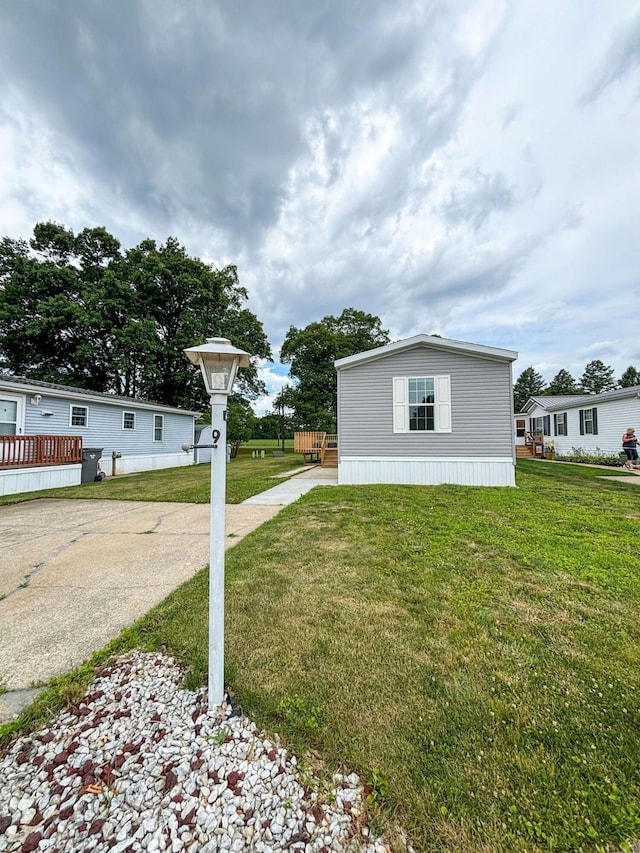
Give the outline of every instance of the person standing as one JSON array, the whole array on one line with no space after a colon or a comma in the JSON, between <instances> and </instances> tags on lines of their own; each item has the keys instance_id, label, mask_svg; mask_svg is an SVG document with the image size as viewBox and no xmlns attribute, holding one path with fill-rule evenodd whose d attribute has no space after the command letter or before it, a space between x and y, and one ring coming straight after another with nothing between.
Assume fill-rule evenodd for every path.
<instances>
[{"instance_id":1,"label":"person standing","mask_svg":"<svg viewBox=\"0 0 640 853\"><path fill-rule=\"evenodd\" d=\"M629 427L622 437L622 446L628 460L624 463L624 467L630 469L635 469L640 468L638 461L637 440L634 427Z\"/></svg>"}]
</instances>

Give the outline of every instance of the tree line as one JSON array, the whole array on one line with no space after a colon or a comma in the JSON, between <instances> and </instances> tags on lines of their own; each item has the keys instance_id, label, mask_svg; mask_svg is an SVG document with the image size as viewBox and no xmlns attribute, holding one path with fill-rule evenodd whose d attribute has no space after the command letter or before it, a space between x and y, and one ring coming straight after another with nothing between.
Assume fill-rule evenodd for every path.
<instances>
[{"instance_id":1,"label":"tree line","mask_svg":"<svg viewBox=\"0 0 640 853\"><path fill-rule=\"evenodd\" d=\"M528 399L533 396L597 394L604 391L640 385L640 371L633 366L629 366L616 381L614 377L614 368L605 365L601 360L597 359L588 363L580 379L576 380L568 370L561 369L547 385L542 376L531 366L525 369L520 375L514 385L514 409L517 413L522 410Z\"/></svg>"},{"instance_id":2,"label":"tree line","mask_svg":"<svg viewBox=\"0 0 640 853\"><path fill-rule=\"evenodd\" d=\"M189 255L176 239L170 236L162 246L150 238L125 251L117 238L102 227L86 228L77 233L56 222L36 223L29 241L5 236L0 242L0 369L29 378L201 411L205 421L210 417L209 402L199 373L189 364L182 350L209 337L224 337L252 354L253 365L240 373L229 407L228 433L232 442L245 441L253 435L291 435L296 428L335 432L337 383L333 361L390 341L378 317L348 307L338 317L328 316L303 328L290 327L281 350L281 362L288 364L295 385L285 387L276 400L274 413L257 420L249 402L267 391L257 372L257 359L272 359L271 349L260 320L244 306L247 296L233 264L219 269Z\"/></svg>"},{"instance_id":3,"label":"tree line","mask_svg":"<svg viewBox=\"0 0 640 853\"><path fill-rule=\"evenodd\" d=\"M230 424L245 440L251 436L280 437L297 429L336 432L337 379L334 360L389 343L390 339L379 317L350 307L337 316L329 315L302 328L289 327L279 358L289 366L293 384L286 386L274 400L274 412L256 420L249 403L267 390L257 375L257 358L271 359L271 349L260 320L245 307L247 292L240 284L236 267L230 264L220 269L190 256L173 236L160 246L150 238L127 250L104 227L86 228L77 233L55 222L36 223L30 241L4 237L0 242L0 367L18 375L95 391L140 398L208 413L209 403L201 378L184 357L183 350L209 337L222 336L253 355L253 365L241 372L230 406ZM579 381L561 369L548 385L532 366L523 371L514 385L514 410L520 411L530 396L592 393L640 384L640 372L632 365L615 381L613 369L598 359L589 363Z\"/></svg>"},{"instance_id":4,"label":"tree line","mask_svg":"<svg viewBox=\"0 0 640 853\"><path fill-rule=\"evenodd\" d=\"M0 243L0 367L19 375L90 390L147 399L168 405L206 411L210 405L201 378L185 358L183 350L213 336L221 336L258 358L271 358L271 350L260 320L244 306L247 296L233 264L220 269L189 256L176 239L170 236L162 246L149 239L124 252L117 238L101 227L86 228L77 234L55 222L43 222L35 225L32 238L28 241L4 237ZM253 363L238 380L236 402L243 407L266 390Z\"/></svg>"}]
</instances>

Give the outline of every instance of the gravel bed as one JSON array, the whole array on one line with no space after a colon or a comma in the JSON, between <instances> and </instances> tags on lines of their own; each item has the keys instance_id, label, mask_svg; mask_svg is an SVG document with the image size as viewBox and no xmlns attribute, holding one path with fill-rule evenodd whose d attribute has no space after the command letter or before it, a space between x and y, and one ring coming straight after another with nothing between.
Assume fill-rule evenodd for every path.
<instances>
[{"instance_id":1,"label":"gravel bed","mask_svg":"<svg viewBox=\"0 0 640 853\"><path fill-rule=\"evenodd\" d=\"M334 776L331 784L301 772L295 756L260 733L248 718L225 704L222 717L207 714L206 691L192 692L180 688L183 673L172 659L161 655L135 652L102 671L82 701L58 714L48 727L17 740L0 760L0 852L59 851L149 851L207 853L214 851L269 851L376 853L388 851L381 839L371 839L366 825L362 785L356 774Z\"/></svg>"}]
</instances>

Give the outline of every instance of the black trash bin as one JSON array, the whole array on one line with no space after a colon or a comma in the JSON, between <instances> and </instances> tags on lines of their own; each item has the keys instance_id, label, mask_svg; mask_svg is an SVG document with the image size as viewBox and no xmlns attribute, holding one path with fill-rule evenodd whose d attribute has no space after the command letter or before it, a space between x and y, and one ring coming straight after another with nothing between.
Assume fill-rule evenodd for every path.
<instances>
[{"instance_id":1,"label":"black trash bin","mask_svg":"<svg viewBox=\"0 0 640 853\"><path fill-rule=\"evenodd\" d=\"M98 462L102 455L103 448L88 448L83 448L82 455L81 483L95 482L98 472Z\"/></svg>"}]
</instances>

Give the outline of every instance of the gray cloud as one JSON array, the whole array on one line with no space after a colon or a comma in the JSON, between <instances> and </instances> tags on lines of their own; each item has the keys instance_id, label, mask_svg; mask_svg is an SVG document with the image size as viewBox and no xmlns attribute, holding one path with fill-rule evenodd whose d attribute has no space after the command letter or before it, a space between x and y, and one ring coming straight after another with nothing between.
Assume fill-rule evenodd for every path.
<instances>
[{"instance_id":1,"label":"gray cloud","mask_svg":"<svg viewBox=\"0 0 640 853\"><path fill-rule=\"evenodd\" d=\"M514 192L505 175L501 173L490 175L483 173L479 168L462 174L460 184L452 188L446 201L442 204L441 209L446 220L453 224L467 222L476 230L481 226L492 212L509 210L514 205Z\"/></svg>"},{"instance_id":2,"label":"gray cloud","mask_svg":"<svg viewBox=\"0 0 640 853\"><path fill-rule=\"evenodd\" d=\"M0 49L5 72L47 123L66 136L74 157L106 183L126 192L131 202L172 221L186 209L235 237L236 250L276 222L285 198L288 169L305 148L304 126L308 116L326 109L343 110L362 92L399 90L423 45L419 23L432 24L439 16L429 9L422 15L392 14L382 2L332 4L199 2L180 12L174 3L88 0L79 7L72 3L53 6L44 0L28 0L5 7ZM341 172L341 146L334 139L332 165L334 178Z\"/></svg>"},{"instance_id":3,"label":"gray cloud","mask_svg":"<svg viewBox=\"0 0 640 853\"><path fill-rule=\"evenodd\" d=\"M594 75L593 81L580 98L580 104L586 105L596 100L613 84L625 78L640 65L640 8L636 8L634 12L623 25L619 27L612 38L607 54Z\"/></svg>"},{"instance_id":4,"label":"gray cloud","mask_svg":"<svg viewBox=\"0 0 640 853\"><path fill-rule=\"evenodd\" d=\"M372 0L244 0L191 0L85 0L81 3L22 0L3 4L0 25L0 218L3 233L27 237L34 222L51 217L75 228L104 224L128 246L147 236L162 240L174 233L192 253L217 263L236 262L255 309L276 347L290 325L304 325L350 305L379 315L396 338L424 330L521 350L525 363L568 363L574 352L611 337L610 318L614 315L619 357L626 365L637 356L637 324L621 310L620 292L637 291L637 204L640 157L632 132L639 119L633 75L640 51L640 17L628 17L626 0L613 0L585 15L581 0L567 0L560 15L549 0L531 6L508 0L462 0L458 3ZM546 20L544 61L535 34ZM616 84L616 98L600 97ZM597 109L582 108L597 99Z\"/></svg>"}]
</instances>

